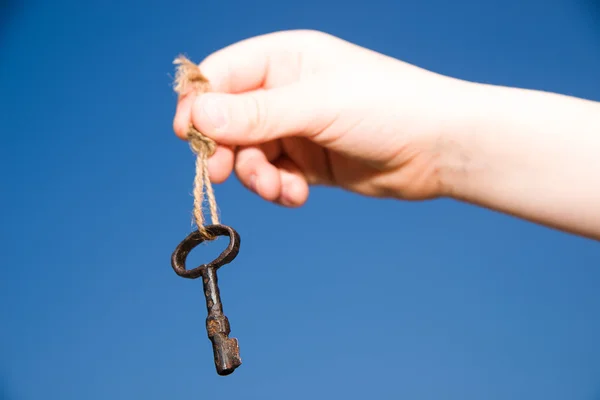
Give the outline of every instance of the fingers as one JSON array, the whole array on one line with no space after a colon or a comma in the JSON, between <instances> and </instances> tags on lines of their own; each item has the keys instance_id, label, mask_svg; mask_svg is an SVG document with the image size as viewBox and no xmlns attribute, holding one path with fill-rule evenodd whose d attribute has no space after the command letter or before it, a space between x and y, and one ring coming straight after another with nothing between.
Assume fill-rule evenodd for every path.
<instances>
[{"instance_id":1,"label":"fingers","mask_svg":"<svg viewBox=\"0 0 600 400\"><path fill-rule=\"evenodd\" d=\"M217 51L209 56L200 63L199 67L205 77L209 80L212 92L237 93L259 89L286 85L298 80L301 67L302 53L307 46L305 44L319 34L296 31L284 31L257 36L238 42ZM181 96L178 100L176 113L173 125L176 135L185 140L187 125L190 120L190 109L195 96Z\"/></svg>"},{"instance_id":2,"label":"fingers","mask_svg":"<svg viewBox=\"0 0 600 400\"><path fill-rule=\"evenodd\" d=\"M189 126L191 119L191 108L194 102L195 97L190 95L179 98L177 103L176 110L173 122L173 129L177 137L181 139L186 140Z\"/></svg>"},{"instance_id":3,"label":"fingers","mask_svg":"<svg viewBox=\"0 0 600 400\"><path fill-rule=\"evenodd\" d=\"M231 145L252 145L294 135L303 136L311 136L330 126L337 116L337 111L326 87L315 81L311 83L299 83L277 88L265 90L261 89L240 94L206 93L199 96L185 96L178 102L173 124L173 129L178 137L185 140L190 122L201 132L220 144Z\"/></svg>"},{"instance_id":4,"label":"fingers","mask_svg":"<svg viewBox=\"0 0 600 400\"><path fill-rule=\"evenodd\" d=\"M281 180L277 168L269 162L265 153L258 147L245 147L238 151L235 164L235 171L238 178L245 186L265 199L269 201L274 201L279 197L281 190Z\"/></svg>"},{"instance_id":5,"label":"fingers","mask_svg":"<svg viewBox=\"0 0 600 400\"><path fill-rule=\"evenodd\" d=\"M334 121L337 115L326 90L317 88L315 84L297 84L266 90L258 90L241 94L207 93L196 98L191 109L191 121L197 129L220 144L231 145L253 145L291 136L311 136L317 134ZM176 129L182 132L186 115L183 111Z\"/></svg>"},{"instance_id":6,"label":"fingers","mask_svg":"<svg viewBox=\"0 0 600 400\"><path fill-rule=\"evenodd\" d=\"M229 146L218 145L213 155L209 158L208 162L209 176L212 182L217 183L222 183L227 179L233 170L235 153L233 148ZM194 100L192 96L185 96L177 103L177 109L173 124L174 131L178 137L185 140L188 130L191 111L191 105Z\"/></svg>"},{"instance_id":7,"label":"fingers","mask_svg":"<svg viewBox=\"0 0 600 400\"><path fill-rule=\"evenodd\" d=\"M309 193L309 187L304 174L296 164L289 158L283 157L276 161L275 165L279 170L281 182L281 192L277 202L282 205L289 207L297 207L301 206L307 201Z\"/></svg>"},{"instance_id":8,"label":"fingers","mask_svg":"<svg viewBox=\"0 0 600 400\"><path fill-rule=\"evenodd\" d=\"M234 151L231 147L223 146L217 146L215 153L208 159L208 171L211 182L218 184L222 183L229 177L233 170L235 156Z\"/></svg>"},{"instance_id":9,"label":"fingers","mask_svg":"<svg viewBox=\"0 0 600 400\"><path fill-rule=\"evenodd\" d=\"M236 174L242 183L251 190L266 200L290 207L298 207L305 203L308 197L309 188L302 172L294 162L285 157L278 158L274 163L269 162L270 156L278 155L280 149L263 149L254 146L243 148L238 152L235 165Z\"/></svg>"},{"instance_id":10,"label":"fingers","mask_svg":"<svg viewBox=\"0 0 600 400\"><path fill-rule=\"evenodd\" d=\"M332 118L327 105L327 97L321 89L298 84L302 69L306 50L314 51L323 41L325 34L313 31L283 31L259 36L239 42L213 53L198 66L211 83L212 91L200 96L180 96L172 128L178 137L185 140L190 122L201 132L219 144L215 153L209 160L209 173L211 181L218 183L225 181L234 169L244 184L268 200L291 206L303 204L308 195L308 185L300 169L291 160L283 159L272 163L282 150L278 148L273 158L264 145L282 137L294 135L309 135L329 125ZM236 155L235 148L239 146L249 146Z\"/></svg>"},{"instance_id":11,"label":"fingers","mask_svg":"<svg viewBox=\"0 0 600 400\"><path fill-rule=\"evenodd\" d=\"M221 183L229 177L235 166L236 172L244 184L265 199L289 206L302 205L308 196L308 187L304 173L292 162L283 160L274 165L270 163L282 153L278 146L276 151L270 149L273 143L279 143L278 138L295 135L307 136L320 131L331 124L332 116L331 107L326 94L315 96L309 85L292 85L287 87L268 90L262 90L241 94L206 93L198 97L196 101L190 97L182 98L179 104L174 124L176 134L182 138L186 136L190 118L198 130L220 143L216 152L209 160L209 172L211 180L215 183ZM247 147L235 154L233 149L238 146Z\"/></svg>"},{"instance_id":12,"label":"fingers","mask_svg":"<svg viewBox=\"0 0 600 400\"><path fill-rule=\"evenodd\" d=\"M297 78L304 49L311 48L310 43L316 41L319 36L318 32L292 30L261 35L240 41L217 51L209 56L200 63L200 69L209 80L214 91L230 93L239 93L264 87L268 88L288 84Z\"/></svg>"}]
</instances>

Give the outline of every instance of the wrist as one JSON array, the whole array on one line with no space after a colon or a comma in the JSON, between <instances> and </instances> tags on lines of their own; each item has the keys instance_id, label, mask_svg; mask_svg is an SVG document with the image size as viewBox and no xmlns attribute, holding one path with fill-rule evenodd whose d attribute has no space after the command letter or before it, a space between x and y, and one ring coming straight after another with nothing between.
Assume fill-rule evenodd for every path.
<instances>
[{"instance_id":1,"label":"wrist","mask_svg":"<svg viewBox=\"0 0 600 400\"><path fill-rule=\"evenodd\" d=\"M600 145L600 103L553 93L524 89L478 84L471 84L466 91L452 128L444 133L444 145L439 157L440 180L443 184L445 196L482 206L556 228L600 238L600 216L596 206L600 200L599 171L597 156Z\"/></svg>"},{"instance_id":2,"label":"wrist","mask_svg":"<svg viewBox=\"0 0 600 400\"><path fill-rule=\"evenodd\" d=\"M498 111L498 105L494 106L491 103L495 95L493 91L494 87L470 82L457 80L446 104L434 150L440 190L440 197L446 197L463 200L467 197L466 191L469 181L469 177L485 168L485 164L480 158L478 141L481 135L485 135L489 124L497 118L491 114Z\"/></svg>"}]
</instances>

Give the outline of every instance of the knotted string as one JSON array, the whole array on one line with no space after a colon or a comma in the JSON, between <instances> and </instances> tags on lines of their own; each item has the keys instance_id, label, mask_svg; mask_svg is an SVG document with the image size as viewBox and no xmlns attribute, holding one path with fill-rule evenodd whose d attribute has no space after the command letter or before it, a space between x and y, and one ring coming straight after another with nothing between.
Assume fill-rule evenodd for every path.
<instances>
[{"instance_id":1,"label":"knotted string","mask_svg":"<svg viewBox=\"0 0 600 400\"><path fill-rule=\"evenodd\" d=\"M216 149L216 143L211 139L205 136L190 123L187 134L187 138L191 149L196 155L196 173L194 181L194 208L193 213L197 228L204 240L212 240L216 238L206 231L203 210L204 195L206 190L206 195L209 206L212 224L219 224L218 210L212 185L208 175L208 158L213 155ZM190 94L195 95L200 95L211 90L209 82L203 75L198 66L184 56L179 56L174 60L174 64L177 65L174 90L181 96Z\"/></svg>"}]
</instances>

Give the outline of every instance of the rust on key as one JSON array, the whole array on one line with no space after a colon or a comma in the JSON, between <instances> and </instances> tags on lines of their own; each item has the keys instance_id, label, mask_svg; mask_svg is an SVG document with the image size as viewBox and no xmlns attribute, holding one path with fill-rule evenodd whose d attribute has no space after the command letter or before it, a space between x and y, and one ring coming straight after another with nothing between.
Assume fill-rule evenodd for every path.
<instances>
[{"instance_id":1,"label":"rust on key","mask_svg":"<svg viewBox=\"0 0 600 400\"><path fill-rule=\"evenodd\" d=\"M206 327L208 336L212 344L215 366L218 374L223 376L231 374L242 363L240 358L238 341L234 338L229 338L230 330L229 320L224 314L218 284L217 270L222 266L231 262L238 255L240 244L240 236L233 228L219 224L205 226L206 231L211 235L218 236L228 236L230 240L228 247L213 261L190 270L186 269L186 259L191 250L204 241L199 231L195 231L188 235L177 247L171 256L171 264L174 270L179 276L190 279L202 278L207 309Z\"/></svg>"}]
</instances>

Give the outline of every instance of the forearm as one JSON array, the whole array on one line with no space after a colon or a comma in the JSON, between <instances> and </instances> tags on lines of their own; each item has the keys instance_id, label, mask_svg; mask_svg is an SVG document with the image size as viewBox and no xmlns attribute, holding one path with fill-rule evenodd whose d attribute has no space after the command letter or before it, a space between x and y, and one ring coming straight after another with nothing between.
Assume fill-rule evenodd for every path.
<instances>
[{"instance_id":1,"label":"forearm","mask_svg":"<svg viewBox=\"0 0 600 400\"><path fill-rule=\"evenodd\" d=\"M449 168L446 176L451 197L493 209L548 226L600 240L600 103L549 93L476 84L464 120L463 128L453 134L455 160L460 160L460 168Z\"/></svg>"}]
</instances>

